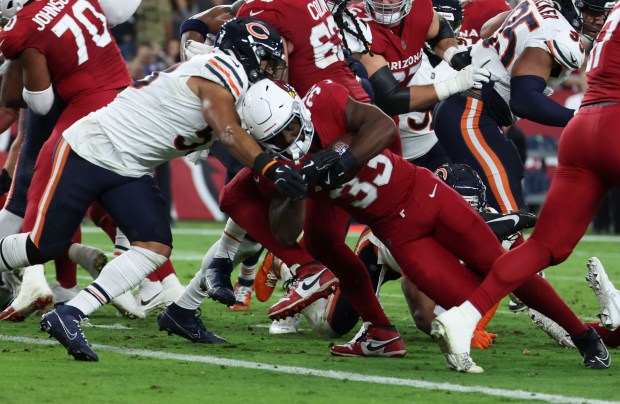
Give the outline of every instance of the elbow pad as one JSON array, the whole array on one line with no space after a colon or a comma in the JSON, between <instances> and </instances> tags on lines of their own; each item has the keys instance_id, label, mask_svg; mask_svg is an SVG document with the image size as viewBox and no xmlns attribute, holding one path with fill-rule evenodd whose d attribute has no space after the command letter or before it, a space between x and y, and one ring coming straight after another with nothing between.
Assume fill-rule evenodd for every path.
<instances>
[{"instance_id":1,"label":"elbow pad","mask_svg":"<svg viewBox=\"0 0 620 404\"><path fill-rule=\"evenodd\" d=\"M532 75L513 77L511 80L511 90L510 107L513 113L521 118L525 118L541 124L552 126L565 126L574 115L574 110L566 108L544 95L543 93L546 87L546 83L544 79L538 76Z\"/></svg>"},{"instance_id":2,"label":"elbow pad","mask_svg":"<svg viewBox=\"0 0 620 404\"><path fill-rule=\"evenodd\" d=\"M388 67L384 66L372 75L369 80L372 85L375 95L375 99L376 105L388 115L392 116L404 114L409 112L410 98L410 91L408 87L401 87Z\"/></svg>"},{"instance_id":3,"label":"elbow pad","mask_svg":"<svg viewBox=\"0 0 620 404\"><path fill-rule=\"evenodd\" d=\"M36 115L46 115L50 110L54 102L54 97L55 97L51 84L46 90L40 91L30 91L25 88L23 89L22 96L24 100Z\"/></svg>"},{"instance_id":4,"label":"elbow pad","mask_svg":"<svg viewBox=\"0 0 620 404\"><path fill-rule=\"evenodd\" d=\"M113 27L127 21L136 11L142 0L99 0L99 4L107 19L108 26Z\"/></svg>"}]
</instances>

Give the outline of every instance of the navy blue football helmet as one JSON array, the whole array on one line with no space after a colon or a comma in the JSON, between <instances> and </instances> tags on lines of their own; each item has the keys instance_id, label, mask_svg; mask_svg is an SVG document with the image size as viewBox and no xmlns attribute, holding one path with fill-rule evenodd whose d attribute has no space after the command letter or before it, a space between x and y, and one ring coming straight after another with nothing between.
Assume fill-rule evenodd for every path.
<instances>
[{"instance_id":1,"label":"navy blue football helmet","mask_svg":"<svg viewBox=\"0 0 620 404\"><path fill-rule=\"evenodd\" d=\"M602 28L607 17L615 5L615 1L611 0L556 0L555 2L562 14L586 42L592 42L596 37Z\"/></svg>"},{"instance_id":2,"label":"navy blue football helmet","mask_svg":"<svg viewBox=\"0 0 620 404\"><path fill-rule=\"evenodd\" d=\"M458 32L461 26L463 18L463 10L461 4L459 0L433 0L433 6L436 12L440 15L444 17L450 24L454 32Z\"/></svg>"},{"instance_id":3,"label":"navy blue football helmet","mask_svg":"<svg viewBox=\"0 0 620 404\"><path fill-rule=\"evenodd\" d=\"M286 69L286 63L284 59L284 45L281 37L275 29L268 24L255 18L241 17L227 21L221 28L215 40L214 46L234 56L242 65L252 83L265 78L281 80Z\"/></svg>"},{"instance_id":4,"label":"navy blue football helmet","mask_svg":"<svg viewBox=\"0 0 620 404\"><path fill-rule=\"evenodd\" d=\"M454 189L475 209L479 212L483 212L487 208L486 187L478 174L469 165L449 163L441 165L434 173L447 184Z\"/></svg>"}]
</instances>

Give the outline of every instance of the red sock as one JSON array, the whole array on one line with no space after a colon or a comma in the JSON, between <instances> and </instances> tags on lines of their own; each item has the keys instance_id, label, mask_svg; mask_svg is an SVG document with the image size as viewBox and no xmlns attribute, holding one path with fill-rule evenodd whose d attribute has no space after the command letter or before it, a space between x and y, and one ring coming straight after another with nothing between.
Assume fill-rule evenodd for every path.
<instances>
[{"instance_id":1,"label":"red sock","mask_svg":"<svg viewBox=\"0 0 620 404\"><path fill-rule=\"evenodd\" d=\"M170 260L167 260L162 266L154 271L151 275L155 275L155 280L153 280L149 275L149 280L154 281L162 281L168 276L176 273L174 268Z\"/></svg>"},{"instance_id":2,"label":"red sock","mask_svg":"<svg viewBox=\"0 0 620 404\"><path fill-rule=\"evenodd\" d=\"M602 339L605 344L608 348L614 348L620 346L620 328L616 329L615 331L611 331L603 327L597 322L590 323L586 323L586 326L590 326L594 328Z\"/></svg>"},{"instance_id":3,"label":"red sock","mask_svg":"<svg viewBox=\"0 0 620 404\"><path fill-rule=\"evenodd\" d=\"M70 260L68 256L68 248L62 255L54 260L56 271L56 279L62 288L71 288L77 285L77 264ZM81 242L81 231L79 227L71 239L71 243L77 243Z\"/></svg>"}]
</instances>

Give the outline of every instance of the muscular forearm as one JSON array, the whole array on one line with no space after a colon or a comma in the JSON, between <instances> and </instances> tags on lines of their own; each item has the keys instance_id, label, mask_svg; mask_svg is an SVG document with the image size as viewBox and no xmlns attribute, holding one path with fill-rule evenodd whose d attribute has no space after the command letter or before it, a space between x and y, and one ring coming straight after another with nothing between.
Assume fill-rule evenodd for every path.
<instances>
[{"instance_id":1,"label":"muscular forearm","mask_svg":"<svg viewBox=\"0 0 620 404\"><path fill-rule=\"evenodd\" d=\"M269 216L270 228L277 241L285 245L291 245L296 242L303 228L305 217L305 200L300 200L294 201L289 198L285 198L278 195L278 197L274 198L271 203Z\"/></svg>"}]
</instances>

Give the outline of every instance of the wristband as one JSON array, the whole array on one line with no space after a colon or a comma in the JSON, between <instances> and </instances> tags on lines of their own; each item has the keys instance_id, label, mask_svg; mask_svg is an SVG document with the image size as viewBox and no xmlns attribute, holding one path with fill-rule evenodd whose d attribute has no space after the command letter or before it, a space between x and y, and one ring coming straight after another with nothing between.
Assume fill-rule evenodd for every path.
<instances>
[{"instance_id":1,"label":"wristband","mask_svg":"<svg viewBox=\"0 0 620 404\"><path fill-rule=\"evenodd\" d=\"M180 36L189 31L195 31L199 33L205 37L205 39L210 32L209 27L204 21L195 18L191 18L184 21L183 22L180 27Z\"/></svg>"},{"instance_id":2,"label":"wristband","mask_svg":"<svg viewBox=\"0 0 620 404\"><path fill-rule=\"evenodd\" d=\"M270 167L277 163L268 153L264 152L257 155L253 163L253 170L258 173L264 176Z\"/></svg>"},{"instance_id":3,"label":"wristband","mask_svg":"<svg viewBox=\"0 0 620 404\"><path fill-rule=\"evenodd\" d=\"M12 180L7 170L3 168L0 174L0 195L1 195L9 191L11 186Z\"/></svg>"}]
</instances>

